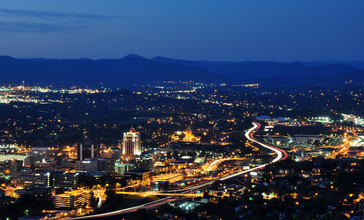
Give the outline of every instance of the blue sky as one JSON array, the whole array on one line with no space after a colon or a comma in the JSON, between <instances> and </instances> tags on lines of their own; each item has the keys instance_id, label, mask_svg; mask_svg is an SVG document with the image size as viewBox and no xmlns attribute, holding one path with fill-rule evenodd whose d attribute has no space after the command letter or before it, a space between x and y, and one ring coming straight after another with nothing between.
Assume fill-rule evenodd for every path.
<instances>
[{"instance_id":1,"label":"blue sky","mask_svg":"<svg viewBox=\"0 0 364 220\"><path fill-rule=\"evenodd\" d=\"M132 1L114 0L103 1L89 0L59 1L39 0L35 1L21 0L15 1L1 0L0 5L0 41L1 55L8 55L21 58L82 58L86 57L94 59L105 58L120 58L131 53L150 58L157 56L193 60L232 60L236 61L255 60L295 61L338 60L364 60L364 0L339 0L307 0L303 1L283 0L278 1L266 0L234 0L226 1L216 0L182 1L136 0Z\"/></svg>"}]
</instances>

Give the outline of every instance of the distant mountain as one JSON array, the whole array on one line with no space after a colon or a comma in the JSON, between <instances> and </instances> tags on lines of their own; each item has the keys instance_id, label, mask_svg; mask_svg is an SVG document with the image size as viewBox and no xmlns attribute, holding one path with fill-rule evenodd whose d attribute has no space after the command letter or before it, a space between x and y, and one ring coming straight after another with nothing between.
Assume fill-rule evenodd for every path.
<instances>
[{"instance_id":1,"label":"distant mountain","mask_svg":"<svg viewBox=\"0 0 364 220\"><path fill-rule=\"evenodd\" d=\"M364 69L364 61L319 61L315 62L302 62L303 65L308 66L313 66L329 64L337 64L337 63L349 65L357 68Z\"/></svg>"},{"instance_id":2,"label":"distant mountain","mask_svg":"<svg viewBox=\"0 0 364 220\"><path fill-rule=\"evenodd\" d=\"M240 83L258 83L266 85L294 86L299 85L316 85L337 86L344 85L345 82L338 80L331 80L340 78L339 75L345 75L352 78L354 84L364 83L360 79L360 77L353 77L353 71L360 75L362 69L354 66L348 65L349 61L345 61L342 63L333 63L333 61L311 62L290 62L286 63L266 61L225 62L195 61L178 60L161 57L156 57L151 60L167 63L175 63L203 68L213 73L226 76L229 82ZM353 61L358 67L362 63L359 61Z\"/></svg>"},{"instance_id":3,"label":"distant mountain","mask_svg":"<svg viewBox=\"0 0 364 220\"><path fill-rule=\"evenodd\" d=\"M201 68L188 66L172 63L163 63L156 62L137 56L127 56L121 59L89 60L85 59L69 60L50 60L16 59L3 55L0 59L0 83L18 83L25 81L33 84L50 85L48 84L59 85L98 85L102 84L111 87L131 87L137 84L143 84L150 83L154 81L187 81L192 80L202 82L220 82L225 80L224 76L217 75Z\"/></svg>"},{"instance_id":4,"label":"distant mountain","mask_svg":"<svg viewBox=\"0 0 364 220\"><path fill-rule=\"evenodd\" d=\"M314 72L318 72L322 74L327 74L324 72L330 71L334 71L335 73L343 71L345 72L349 72L360 69L347 64L338 62L336 63L329 63L329 61L322 62L283 62L261 61L228 62L224 62L198 61L190 61L173 59L161 57L156 57L152 59L153 61L173 63L177 63L189 66L197 66L208 70L215 73L223 75L232 73L243 72L251 74L257 74L260 76L288 75L297 74L311 75Z\"/></svg>"},{"instance_id":5,"label":"distant mountain","mask_svg":"<svg viewBox=\"0 0 364 220\"><path fill-rule=\"evenodd\" d=\"M209 83L221 83L223 82L232 84L243 83L259 83L263 85L297 86L304 85L324 85L333 86L348 85L347 81L353 84L363 83L363 69L359 68L343 63L297 62L284 63L259 61L255 62L226 62L192 61L172 59L160 57L156 57L152 59L147 59L138 55L131 54L119 59L107 59L93 60L85 58L79 59L17 59L7 56L0 56L0 84L15 83L20 84L22 80L31 84L50 85L80 85L116 87L128 88L132 87L136 84L146 84L155 81L191 81Z\"/></svg>"}]
</instances>

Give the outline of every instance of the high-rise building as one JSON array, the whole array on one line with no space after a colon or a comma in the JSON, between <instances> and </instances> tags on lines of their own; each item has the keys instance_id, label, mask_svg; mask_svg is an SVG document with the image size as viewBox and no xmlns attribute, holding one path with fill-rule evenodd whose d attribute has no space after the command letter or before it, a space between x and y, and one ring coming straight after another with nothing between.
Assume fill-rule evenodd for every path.
<instances>
[{"instance_id":1,"label":"high-rise building","mask_svg":"<svg viewBox=\"0 0 364 220\"><path fill-rule=\"evenodd\" d=\"M139 169L151 171L154 171L154 157L150 154L144 154L136 157L135 164L136 168Z\"/></svg>"},{"instance_id":2,"label":"high-rise building","mask_svg":"<svg viewBox=\"0 0 364 220\"><path fill-rule=\"evenodd\" d=\"M98 158L99 156L99 146L94 144L90 141L88 142L77 144L77 159L79 160L83 160L93 158Z\"/></svg>"},{"instance_id":3,"label":"high-rise building","mask_svg":"<svg viewBox=\"0 0 364 220\"><path fill-rule=\"evenodd\" d=\"M132 128L131 128L129 132L125 132L123 135L123 144L122 153L124 157L134 157L141 154L141 146L140 133L134 130L136 129Z\"/></svg>"}]
</instances>

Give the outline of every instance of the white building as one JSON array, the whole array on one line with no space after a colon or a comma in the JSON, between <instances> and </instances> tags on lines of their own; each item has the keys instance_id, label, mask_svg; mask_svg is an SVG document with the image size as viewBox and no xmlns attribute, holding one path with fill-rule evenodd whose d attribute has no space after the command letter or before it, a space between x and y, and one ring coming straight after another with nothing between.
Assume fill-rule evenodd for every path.
<instances>
[{"instance_id":1,"label":"white building","mask_svg":"<svg viewBox=\"0 0 364 220\"><path fill-rule=\"evenodd\" d=\"M141 146L140 133L134 130L136 129L132 128L131 128L129 132L125 132L123 135L123 141L122 152L122 156L127 157L134 157L141 154Z\"/></svg>"}]
</instances>

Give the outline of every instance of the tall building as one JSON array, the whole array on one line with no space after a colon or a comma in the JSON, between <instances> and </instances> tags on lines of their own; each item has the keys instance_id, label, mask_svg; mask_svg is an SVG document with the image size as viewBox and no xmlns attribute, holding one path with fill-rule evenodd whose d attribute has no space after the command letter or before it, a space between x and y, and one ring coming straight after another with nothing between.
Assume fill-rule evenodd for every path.
<instances>
[{"instance_id":1,"label":"tall building","mask_svg":"<svg viewBox=\"0 0 364 220\"><path fill-rule=\"evenodd\" d=\"M77 144L77 160L83 160L93 158L98 158L99 156L99 145L96 145L91 142L87 142L83 143Z\"/></svg>"},{"instance_id":2,"label":"tall building","mask_svg":"<svg viewBox=\"0 0 364 220\"><path fill-rule=\"evenodd\" d=\"M122 153L124 157L134 157L141 154L141 146L140 133L134 130L136 129L132 128L131 128L129 132L125 132L123 135L123 144Z\"/></svg>"},{"instance_id":3,"label":"tall building","mask_svg":"<svg viewBox=\"0 0 364 220\"><path fill-rule=\"evenodd\" d=\"M145 154L137 156L135 161L135 165L137 169L140 169L148 171L154 171L154 157L150 154Z\"/></svg>"}]
</instances>

